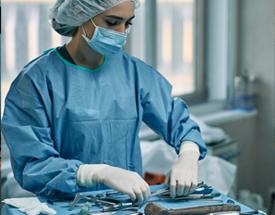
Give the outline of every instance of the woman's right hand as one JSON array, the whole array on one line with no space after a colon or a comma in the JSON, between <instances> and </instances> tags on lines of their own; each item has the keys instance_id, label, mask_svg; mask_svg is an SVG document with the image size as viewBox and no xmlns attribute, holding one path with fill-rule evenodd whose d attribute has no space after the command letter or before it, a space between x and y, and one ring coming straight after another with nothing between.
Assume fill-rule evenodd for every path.
<instances>
[{"instance_id":1,"label":"woman's right hand","mask_svg":"<svg viewBox=\"0 0 275 215\"><path fill-rule=\"evenodd\" d=\"M77 180L79 185L87 187L92 186L98 183L102 183L113 189L126 194L130 197L132 201L137 201L138 204L141 204L149 199L150 195L150 190L149 186L143 179L140 175L135 172L130 171L115 167L103 164L86 164L80 166L77 175Z\"/></svg>"}]
</instances>

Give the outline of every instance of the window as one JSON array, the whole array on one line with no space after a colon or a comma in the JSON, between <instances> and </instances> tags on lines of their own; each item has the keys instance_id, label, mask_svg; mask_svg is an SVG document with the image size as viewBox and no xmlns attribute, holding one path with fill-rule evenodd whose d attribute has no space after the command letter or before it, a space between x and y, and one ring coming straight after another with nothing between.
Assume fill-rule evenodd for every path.
<instances>
[{"instance_id":1,"label":"window","mask_svg":"<svg viewBox=\"0 0 275 215\"><path fill-rule=\"evenodd\" d=\"M128 39L126 50L127 51L131 54L140 59L144 61L146 61L145 56L145 22L146 24L145 17L145 0L140 0L140 6L136 11L135 17L133 21L133 26L131 30L130 36Z\"/></svg>"},{"instance_id":2,"label":"window","mask_svg":"<svg viewBox=\"0 0 275 215\"><path fill-rule=\"evenodd\" d=\"M205 92L203 78L203 73L201 65L202 54L202 44L199 32L202 24L202 7L200 1L192 0L143 0L140 7L137 11L137 15L131 36L130 49L131 54L140 58L157 69L161 73L166 77L173 86L173 95L182 96L190 102L201 100Z\"/></svg>"},{"instance_id":3,"label":"window","mask_svg":"<svg viewBox=\"0 0 275 215\"><path fill-rule=\"evenodd\" d=\"M180 95L194 92L195 88L195 82L194 77L195 77L193 57L193 41L194 35L193 31L194 21L194 0L178 0L174 1L168 0L158 0L157 11L158 31L157 29L158 35L157 42L158 63L157 67L163 74L173 85L173 94Z\"/></svg>"}]
</instances>

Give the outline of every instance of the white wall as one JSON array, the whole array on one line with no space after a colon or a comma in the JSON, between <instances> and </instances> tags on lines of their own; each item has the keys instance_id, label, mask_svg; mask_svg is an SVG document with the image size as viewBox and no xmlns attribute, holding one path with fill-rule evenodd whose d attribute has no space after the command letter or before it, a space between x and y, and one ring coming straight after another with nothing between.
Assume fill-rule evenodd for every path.
<instances>
[{"instance_id":1,"label":"white wall","mask_svg":"<svg viewBox=\"0 0 275 215\"><path fill-rule=\"evenodd\" d=\"M242 0L237 2L238 14L238 25L237 36L238 46L235 54L238 58L238 63L236 67L239 72L246 69L258 79L257 88L257 108L258 112L257 116L243 120L234 121L227 123L223 123L219 125L231 136L238 141L241 152L238 162L238 171L237 184L238 190L243 189L248 189L263 196L267 208L269 201L269 189L275 186L275 0Z\"/></svg>"},{"instance_id":2,"label":"white wall","mask_svg":"<svg viewBox=\"0 0 275 215\"><path fill-rule=\"evenodd\" d=\"M275 187L275 62L275 0L243 0L239 2L239 16L240 20L239 27L239 63L238 68L242 71L246 69L258 78L258 114L256 119L255 132L255 140L251 143L246 142L246 144L250 153L250 160L245 161L249 172L247 172L248 178L246 176L244 171L243 176L246 180L240 180L240 186L242 187L249 186L251 190L262 194L267 201L268 190L271 186ZM246 134L246 127L244 127L238 132ZM250 142L252 138L247 137ZM247 135L251 135L249 132Z\"/></svg>"}]
</instances>

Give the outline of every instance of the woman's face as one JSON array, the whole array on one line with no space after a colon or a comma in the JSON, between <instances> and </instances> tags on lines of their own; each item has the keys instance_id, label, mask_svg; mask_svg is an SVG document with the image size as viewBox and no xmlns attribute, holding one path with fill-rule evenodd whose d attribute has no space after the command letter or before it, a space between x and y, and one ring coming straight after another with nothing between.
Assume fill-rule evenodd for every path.
<instances>
[{"instance_id":1,"label":"woman's face","mask_svg":"<svg viewBox=\"0 0 275 215\"><path fill-rule=\"evenodd\" d=\"M132 21L134 17L134 3L131 1L126 1L122 3L98 15L93 18L95 25L109 29L111 29L119 32L124 33L127 28L132 24ZM90 20L84 24L83 27L85 28L86 32L89 37L92 37L93 33L94 33L95 27Z\"/></svg>"}]
</instances>

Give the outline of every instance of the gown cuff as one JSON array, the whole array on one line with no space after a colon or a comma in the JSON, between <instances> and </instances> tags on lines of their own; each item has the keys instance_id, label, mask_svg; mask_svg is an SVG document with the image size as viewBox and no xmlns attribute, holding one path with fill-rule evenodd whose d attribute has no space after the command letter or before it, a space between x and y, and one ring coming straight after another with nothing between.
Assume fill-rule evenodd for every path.
<instances>
[{"instance_id":1,"label":"gown cuff","mask_svg":"<svg viewBox=\"0 0 275 215\"><path fill-rule=\"evenodd\" d=\"M180 149L179 156L184 153L187 152L195 152L199 155L197 156L200 156L200 152L199 148L197 144L191 141L185 141L181 143Z\"/></svg>"}]
</instances>

